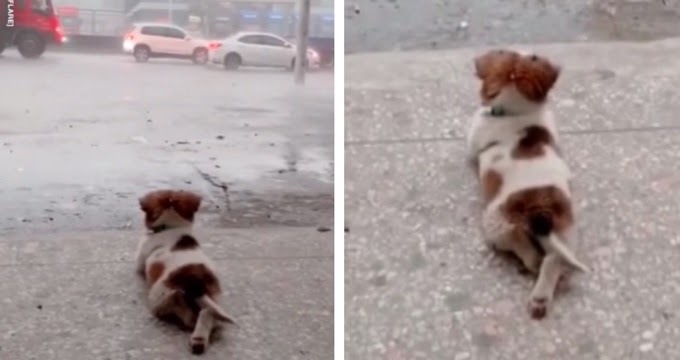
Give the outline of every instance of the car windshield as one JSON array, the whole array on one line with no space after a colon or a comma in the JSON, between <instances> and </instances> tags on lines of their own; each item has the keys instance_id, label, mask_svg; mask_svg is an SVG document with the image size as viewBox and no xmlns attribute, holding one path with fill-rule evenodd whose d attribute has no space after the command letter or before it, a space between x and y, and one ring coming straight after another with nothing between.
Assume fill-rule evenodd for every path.
<instances>
[{"instance_id":1,"label":"car windshield","mask_svg":"<svg viewBox=\"0 0 680 360\"><path fill-rule=\"evenodd\" d=\"M34 11L38 11L44 13L49 13L53 12L52 0L32 0L31 2L31 6Z\"/></svg>"}]
</instances>

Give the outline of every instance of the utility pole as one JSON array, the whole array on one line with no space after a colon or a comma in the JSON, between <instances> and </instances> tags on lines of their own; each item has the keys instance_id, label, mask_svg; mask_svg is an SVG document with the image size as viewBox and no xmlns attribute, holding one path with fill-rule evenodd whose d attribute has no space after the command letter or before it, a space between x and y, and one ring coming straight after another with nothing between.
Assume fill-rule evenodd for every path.
<instances>
[{"instance_id":1,"label":"utility pole","mask_svg":"<svg viewBox=\"0 0 680 360\"><path fill-rule=\"evenodd\" d=\"M210 29L210 12L214 10L210 9L210 5L207 0L202 0L201 3L201 10L202 14L201 19L201 24L203 28L202 30L204 39L205 38L209 38L210 34L209 35Z\"/></svg>"},{"instance_id":2,"label":"utility pole","mask_svg":"<svg viewBox=\"0 0 680 360\"><path fill-rule=\"evenodd\" d=\"M299 9L297 28L297 52L294 71L295 73L295 83L300 85L304 84L305 78L305 65L307 62L307 50L309 27L311 0L298 0Z\"/></svg>"},{"instance_id":3,"label":"utility pole","mask_svg":"<svg viewBox=\"0 0 680 360\"><path fill-rule=\"evenodd\" d=\"M168 10L168 19L170 24L173 24L173 0L168 0L169 7Z\"/></svg>"}]
</instances>

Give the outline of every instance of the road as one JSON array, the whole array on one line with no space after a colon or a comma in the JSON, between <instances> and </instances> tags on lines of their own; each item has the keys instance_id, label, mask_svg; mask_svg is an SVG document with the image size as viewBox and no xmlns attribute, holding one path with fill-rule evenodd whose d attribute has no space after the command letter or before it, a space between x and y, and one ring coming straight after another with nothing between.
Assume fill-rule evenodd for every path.
<instances>
[{"instance_id":1,"label":"road","mask_svg":"<svg viewBox=\"0 0 680 360\"><path fill-rule=\"evenodd\" d=\"M358 6L359 14L354 13L352 6L346 12L346 41L345 48L347 53L404 50L447 49L485 44L569 42L580 41L643 41L680 35L680 0L572 0L566 1L544 0L477 0L473 1L457 0L353 0L346 3Z\"/></svg>"},{"instance_id":2,"label":"road","mask_svg":"<svg viewBox=\"0 0 680 360\"><path fill-rule=\"evenodd\" d=\"M278 70L226 72L220 69L196 67L187 62L157 60L141 66L128 57L47 53L41 61L24 61L10 51L2 58L0 98L5 99L0 109L1 163L0 177L4 183L0 198L6 209L0 220L0 232L123 229L137 224L140 216L135 200L146 190L168 186L194 189L206 195L205 219L222 226L238 227L267 223L329 227L332 216L333 150L333 101L332 73L311 74L304 89L295 88L290 73Z\"/></svg>"},{"instance_id":3,"label":"road","mask_svg":"<svg viewBox=\"0 0 680 360\"><path fill-rule=\"evenodd\" d=\"M479 229L480 201L478 184L467 166L463 137L471 114L478 106L478 84L471 61L483 48L461 48L453 50L354 54L345 57L345 210L348 232L345 238L345 347L348 360L454 359L465 360L675 359L680 358L680 284L678 218L680 211L680 173L677 165L680 152L680 94L676 87L680 78L680 38L651 42L623 42L523 45L558 62L564 68L550 100L561 135L561 149L575 176L573 183L578 234L570 242L593 271L590 275L575 275L560 288L549 316L540 322L529 319L525 304L534 281L519 274L515 263L490 251L483 243Z\"/></svg>"},{"instance_id":4,"label":"road","mask_svg":"<svg viewBox=\"0 0 680 360\"><path fill-rule=\"evenodd\" d=\"M333 200L333 81L331 72L310 74L305 88L294 87L292 74L283 71L246 69L235 73L178 61L155 61L138 65L130 57L48 53L36 62L23 60L12 50L0 57L0 203L3 211L0 217L0 297L4 314L0 323L0 359L80 360L189 359L188 334L156 321L147 310L142 282L134 272L133 253L142 229L138 198L149 190L168 187L190 189L205 196L197 219L198 239L214 261L225 291L224 306L236 319L238 326L228 326L203 358L208 359L271 359L272 353L286 359L328 359L333 351L333 234Z\"/></svg>"}]
</instances>

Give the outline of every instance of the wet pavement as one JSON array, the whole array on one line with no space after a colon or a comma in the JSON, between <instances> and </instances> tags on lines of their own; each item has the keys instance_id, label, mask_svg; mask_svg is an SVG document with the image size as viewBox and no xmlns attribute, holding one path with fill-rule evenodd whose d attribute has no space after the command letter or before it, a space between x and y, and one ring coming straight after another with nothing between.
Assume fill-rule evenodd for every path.
<instances>
[{"instance_id":1,"label":"wet pavement","mask_svg":"<svg viewBox=\"0 0 680 360\"><path fill-rule=\"evenodd\" d=\"M445 49L486 44L563 42L586 41L640 41L680 36L680 0L573 0L565 1L543 0L477 0L473 1L455 0L349 0L345 15L346 42L345 47L347 53L402 50Z\"/></svg>"},{"instance_id":2,"label":"wet pavement","mask_svg":"<svg viewBox=\"0 0 680 360\"><path fill-rule=\"evenodd\" d=\"M518 273L516 263L492 253L483 243L479 229L480 202L478 185L467 166L463 137L471 115L478 105L478 83L473 74L472 58L486 49L470 47L447 51L374 53L345 56L345 134L345 217L350 230L345 236L345 347L348 360L399 359L527 359L680 359L680 312L680 240L678 236L678 214L680 210L680 172L677 165L680 151L680 92L680 38L646 43L628 42L529 45L520 46L555 59L564 69L552 97L565 158L575 174L574 191L577 222L576 250L594 271L588 275L576 275L561 287L546 320L531 321L525 307L533 280Z\"/></svg>"},{"instance_id":3,"label":"wet pavement","mask_svg":"<svg viewBox=\"0 0 680 360\"><path fill-rule=\"evenodd\" d=\"M0 239L0 301L4 310L0 327L0 359L15 360L171 360L190 359L188 340L190 334L154 319L147 308L143 283L134 271L133 252L139 233L134 231L85 231L54 234L6 236ZM274 353L281 359L331 359L333 352L333 236L331 232L321 233L309 228L276 226L256 229L199 229L200 244L213 258L225 295L221 302L237 321L237 326L227 326L216 334L213 344L201 358L208 360L241 359L271 359Z\"/></svg>"},{"instance_id":4,"label":"wet pavement","mask_svg":"<svg viewBox=\"0 0 680 360\"><path fill-rule=\"evenodd\" d=\"M329 72L311 73L304 89L294 87L291 73L277 70L247 70L232 72L195 66L189 62L156 60L146 64L136 64L131 57L48 53L39 61L25 61L9 50L0 59L1 98L0 118L0 176L3 180L0 198L4 210L0 220L0 233L44 231L123 229L137 226L140 218L136 199L145 191L161 187L178 187L196 190L205 195L204 218L215 226L244 227L261 224L281 224L299 226L330 226L332 221L333 147L333 74Z\"/></svg>"},{"instance_id":5,"label":"wet pavement","mask_svg":"<svg viewBox=\"0 0 680 360\"><path fill-rule=\"evenodd\" d=\"M238 326L226 326L202 359L270 359L273 353L282 359L330 359L333 352L333 139L333 73L310 73L305 88L294 87L291 73L274 70L247 70L232 72L197 66L181 61L155 61L138 65L130 57L49 53L37 61L22 60L11 50L0 57L0 207L0 302L4 311L0 319L0 359L32 360L166 360L190 358L188 343L189 334L155 320L147 309L143 282L134 271L133 254L142 231L138 197L147 191L161 187L176 187L197 191L205 197L196 225L198 242L214 261L224 291L223 306L235 317Z\"/></svg>"}]
</instances>

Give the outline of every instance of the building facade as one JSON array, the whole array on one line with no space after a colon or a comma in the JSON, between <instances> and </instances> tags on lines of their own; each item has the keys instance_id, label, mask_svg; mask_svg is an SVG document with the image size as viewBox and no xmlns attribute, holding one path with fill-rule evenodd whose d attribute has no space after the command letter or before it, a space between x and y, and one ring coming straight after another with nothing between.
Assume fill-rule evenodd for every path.
<instances>
[{"instance_id":1,"label":"building facade","mask_svg":"<svg viewBox=\"0 0 680 360\"><path fill-rule=\"evenodd\" d=\"M54 0L53 2L60 19L63 28L67 35L104 36L114 36L120 33L124 28L126 24L125 10L126 8L126 0Z\"/></svg>"},{"instance_id":2,"label":"building facade","mask_svg":"<svg viewBox=\"0 0 680 360\"><path fill-rule=\"evenodd\" d=\"M166 22L185 27L192 31L200 32L210 38L221 38L237 31L253 30L271 32L290 39L295 36L298 13L297 0L238 0L234 1L214 0L55 0L55 5L67 35L106 36L122 36L125 30L130 24L138 22ZM313 37L333 37L334 20L333 1L323 0L312 0L309 35Z\"/></svg>"}]
</instances>

